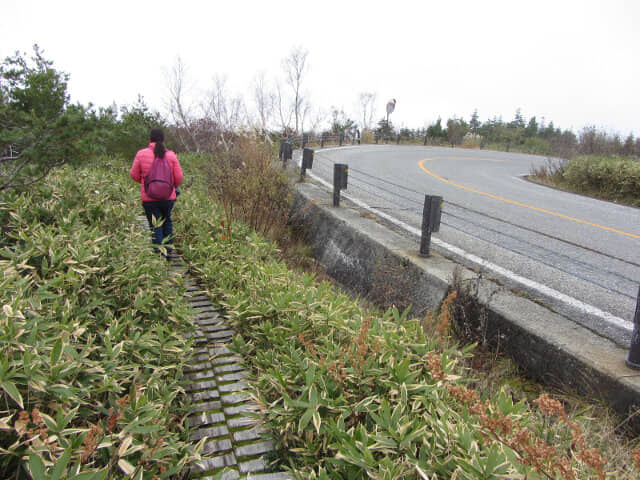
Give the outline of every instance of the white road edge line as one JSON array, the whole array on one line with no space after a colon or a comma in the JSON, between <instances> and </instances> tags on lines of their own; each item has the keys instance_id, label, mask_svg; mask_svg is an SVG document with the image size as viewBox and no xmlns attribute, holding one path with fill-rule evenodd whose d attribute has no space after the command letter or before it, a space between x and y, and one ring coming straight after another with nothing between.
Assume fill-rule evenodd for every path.
<instances>
[{"instance_id":1,"label":"white road edge line","mask_svg":"<svg viewBox=\"0 0 640 480\"><path fill-rule=\"evenodd\" d=\"M629 332L633 331L633 322L625 320L544 285L521 276L511 271L483 259L462 249L432 237L431 242L482 267L525 286L542 294L564 303L584 313L596 316L613 325ZM391 222L405 230L420 237L422 231L368 205L362 201L347 194L341 193L341 196L349 200L355 204ZM307 172L309 176L332 191L334 186L311 172Z\"/></svg>"}]
</instances>

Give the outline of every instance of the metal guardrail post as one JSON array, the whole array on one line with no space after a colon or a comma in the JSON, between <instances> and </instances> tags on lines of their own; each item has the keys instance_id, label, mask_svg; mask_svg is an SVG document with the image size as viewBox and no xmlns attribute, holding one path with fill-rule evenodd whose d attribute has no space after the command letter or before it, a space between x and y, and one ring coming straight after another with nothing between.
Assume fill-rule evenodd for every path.
<instances>
[{"instance_id":1,"label":"metal guardrail post","mask_svg":"<svg viewBox=\"0 0 640 480\"><path fill-rule=\"evenodd\" d=\"M348 165L344 164L334 164L334 179L333 202L333 207L339 207L340 199L340 189L347 189Z\"/></svg>"},{"instance_id":2,"label":"metal guardrail post","mask_svg":"<svg viewBox=\"0 0 640 480\"><path fill-rule=\"evenodd\" d=\"M441 196L425 195L422 223L419 256L424 257L429 257L430 253L431 233L439 231L443 200Z\"/></svg>"},{"instance_id":3,"label":"metal guardrail post","mask_svg":"<svg viewBox=\"0 0 640 480\"><path fill-rule=\"evenodd\" d=\"M289 142L288 140L284 139L285 140L281 140L280 151L280 160L281 158L283 164L283 168L286 168L288 160L292 159L292 146Z\"/></svg>"},{"instance_id":4,"label":"metal guardrail post","mask_svg":"<svg viewBox=\"0 0 640 480\"><path fill-rule=\"evenodd\" d=\"M631 344L629 353L628 357L626 361L627 366L634 369L640 369L640 287L639 289L637 299L635 312L634 319L634 327L632 335Z\"/></svg>"},{"instance_id":5,"label":"metal guardrail post","mask_svg":"<svg viewBox=\"0 0 640 480\"><path fill-rule=\"evenodd\" d=\"M303 154L301 168L301 178L305 177L307 169L312 169L314 153L314 150L307 148L303 148Z\"/></svg>"}]
</instances>

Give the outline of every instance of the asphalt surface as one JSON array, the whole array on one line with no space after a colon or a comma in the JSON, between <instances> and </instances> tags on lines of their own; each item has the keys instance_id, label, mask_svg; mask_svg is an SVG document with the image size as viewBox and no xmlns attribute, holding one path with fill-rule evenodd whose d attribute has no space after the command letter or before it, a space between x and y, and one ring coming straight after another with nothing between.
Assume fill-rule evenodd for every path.
<instances>
[{"instance_id":1,"label":"asphalt surface","mask_svg":"<svg viewBox=\"0 0 640 480\"><path fill-rule=\"evenodd\" d=\"M348 189L342 193L343 197L357 200L383 216L397 219L418 242L425 194L442 196L444 200L441 229L432 236L432 250L478 270L511 288L535 299L561 314L622 345L629 345L640 279L640 209L618 205L556 190L530 182L525 178L534 167L546 164L550 159L538 156L479 150L387 145L370 146L316 149L311 175L333 184L333 163L346 163L349 167Z\"/></svg>"}]
</instances>

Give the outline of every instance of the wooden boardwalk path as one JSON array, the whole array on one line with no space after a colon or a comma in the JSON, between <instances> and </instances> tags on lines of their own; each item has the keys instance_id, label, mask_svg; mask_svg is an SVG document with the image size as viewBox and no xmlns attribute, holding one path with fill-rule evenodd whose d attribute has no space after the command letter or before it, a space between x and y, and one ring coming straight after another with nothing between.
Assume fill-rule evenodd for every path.
<instances>
[{"instance_id":1,"label":"wooden boardwalk path","mask_svg":"<svg viewBox=\"0 0 640 480\"><path fill-rule=\"evenodd\" d=\"M258 412L258 405L246 392L248 388L247 374L242 364L242 359L228 348L235 333L215 309L205 291L190 273L175 248L169 257L170 274L182 276L188 301L194 312L196 323L194 340L196 352L184 374L188 382L186 390L192 401L192 409L187 420L191 431L190 438L194 444L207 437L201 454L202 460L190 467L192 476L204 480L231 480L236 479L259 480L292 480L293 476L284 472L268 472L269 466L265 457L274 450L273 442L265 439ZM139 224L148 229L145 217L140 217Z\"/></svg>"},{"instance_id":2,"label":"wooden boardwalk path","mask_svg":"<svg viewBox=\"0 0 640 480\"><path fill-rule=\"evenodd\" d=\"M194 338L196 351L193 361L185 372L185 378L191 382L186 389L193 402L192 412L188 418L188 425L192 427L191 440L195 443L207 436L202 453L203 461L191 467L192 473L203 479L212 479L227 466L227 471L220 480L242 479L261 480L289 480L294 478L285 473L264 473L269 468L264 456L274 449L273 441L262 439L261 419L247 413L258 412L258 405L247 394L247 374L242 364L242 360L227 347L232 341L234 333L215 309L206 293L198 284L197 280L190 275L179 256L172 254L170 263L173 274L182 276L187 292L188 300L195 313L197 327Z\"/></svg>"}]
</instances>

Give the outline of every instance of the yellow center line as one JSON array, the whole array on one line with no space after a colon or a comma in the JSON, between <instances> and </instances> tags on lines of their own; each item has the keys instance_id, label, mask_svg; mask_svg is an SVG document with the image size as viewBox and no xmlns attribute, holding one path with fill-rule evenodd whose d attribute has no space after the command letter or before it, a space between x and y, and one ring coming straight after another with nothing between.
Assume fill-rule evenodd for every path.
<instances>
[{"instance_id":1,"label":"yellow center line","mask_svg":"<svg viewBox=\"0 0 640 480\"><path fill-rule=\"evenodd\" d=\"M431 158L421 160L418 165L426 173L439 180L459 188L511 204L569 220L619 234L631 237L636 239L640 239L640 235L630 233L604 226L555 212L550 211L498 196L458 184L441 177L427 169L424 165L425 161L435 160Z\"/></svg>"}]
</instances>

